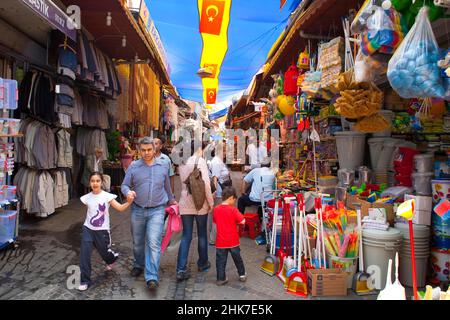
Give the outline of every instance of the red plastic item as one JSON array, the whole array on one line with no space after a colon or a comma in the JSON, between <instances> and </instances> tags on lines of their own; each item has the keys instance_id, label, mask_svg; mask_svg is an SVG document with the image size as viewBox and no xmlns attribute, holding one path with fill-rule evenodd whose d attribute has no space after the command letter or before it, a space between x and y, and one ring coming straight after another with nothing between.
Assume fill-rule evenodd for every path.
<instances>
[{"instance_id":1,"label":"red plastic item","mask_svg":"<svg viewBox=\"0 0 450 320\"><path fill-rule=\"evenodd\" d=\"M293 64L288 69L285 74L284 83L284 94L287 95L296 95L298 90L297 83L299 72L298 68Z\"/></svg>"},{"instance_id":2,"label":"red plastic item","mask_svg":"<svg viewBox=\"0 0 450 320\"><path fill-rule=\"evenodd\" d=\"M397 173L404 176L411 175L413 171L413 166L402 166L400 167L395 167L395 169L396 173Z\"/></svg>"},{"instance_id":3,"label":"red plastic item","mask_svg":"<svg viewBox=\"0 0 450 320\"><path fill-rule=\"evenodd\" d=\"M411 175L405 175L407 176L396 174L395 177L397 184L395 185L399 186L412 187L412 182Z\"/></svg>"},{"instance_id":4,"label":"red plastic item","mask_svg":"<svg viewBox=\"0 0 450 320\"><path fill-rule=\"evenodd\" d=\"M417 150L406 147L399 147L399 151L394 160L394 164L395 168L400 167L404 167L404 166L408 167L412 167L413 165L413 159L416 154L418 154Z\"/></svg>"},{"instance_id":5,"label":"red plastic item","mask_svg":"<svg viewBox=\"0 0 450 320\"><path fill-rule=\"evenodd\" d=\"M251 239L255 239L261 232L261 225L258 214L250 213L245 213L244 216L245 220L246 220L244 225L239 225L239 235L240 237L245 236L249 237Z\"/></svg>"},{"instance_id":6,"label":"red plastic item","mask_svg":"<svg viewBox=\"0 0 450 320\"><path fill-rule=\"evenodd\" d=\"M268 208L272 208L273 210L275 207L275 202L276 200L274 199L270 199L272 200L268 200L267 205ZM282 200L280 199L278 200L279 208L282 208L283 204Z\"/></svg>"}]
</instances>

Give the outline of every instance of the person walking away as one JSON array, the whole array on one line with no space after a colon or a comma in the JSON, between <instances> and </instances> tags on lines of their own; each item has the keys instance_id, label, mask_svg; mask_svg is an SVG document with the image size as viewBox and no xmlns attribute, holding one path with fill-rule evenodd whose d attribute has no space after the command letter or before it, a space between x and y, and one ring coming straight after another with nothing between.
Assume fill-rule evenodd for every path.
<instances>
[{"instance_id":1,"label":"person walking away","mask_svg":"<svg viewBox=\"0 0 450 320\"><path fill-rule=\"evenodd\" d=\"M226 268L228 253L230 253L237 269L240 281L245 282L247 278L243 261L240 252L240 244L238 231L236 226L239 224L245 224L244 217L235 207L237 197L236 190L232 187L225 187L222 192L222 197L223 201L221 205L217 206L214 210L214 221L217 227L216 250L216 262L217 280L216 284L220 286L226 284L228 280L225 273Z\"/></svg>"},{"instance_id":2,"label":"person walking away","mask_svg":"<svg viewBox=\"0 0 450 320\"><path fill-rule=\"evenodd\" d=\"M156 159L160 160L168 165L169 169L169 175L172 189L172 193L174 193L174 180L175 174L173 164L169 156L163 153L162 151L165 146L166 142L166 139L164 135L158 135L158 137L154 139L155 147L156 154L155 155Z\"/></svg>"},{"instance_id":3,"label":"person walking away","mask_svg":"<svg viewBox=\"0 0 450 320\"><path fill-rule=\"evenodd\" d=\"M109 207L111 206L118 211L123 212L131 205L131 199L127 199L127 203L121 204L116 201L117 195L106 192L101 189L103 179L103 175L99 172L93 172L89 177L91 192L85 195L80 198L81 202L87 206L87 212L85 221L82 230L82 237L80 253L80 260L81 280L78 290L83 291L87 290L91 283L91 256L94 246L107 265L107 270L111 270L114 263L118 259L118 254L111 249L111 246Z\"/></svg>"},{"instance_id":4,"label":"person walking away","mask_svg":"<svg viewBox=\"0 0 450 320\"><path fill-rule=\"evenodd\" d=\"M232 185L232 183L229 169L227 167L220 156L216 153L214 149L211 152L212 159L209 163L209 167L213 184L216 190L214 194L214 208L222 202L222 191L223 187L230 186ZM208 220L209 240L209 244L214 246L216 237L216 227L213 221L213 215L212 210Z\"/></svg>"},{"instance_id":5,"label":"person walking away","mask_svg":"<svg viewBox=\"0 0 450 320\"><path fill-rule=\"evenodd\" d=\"M141 157L139 160L133 162L128 169L121 187L122 193L133 201L131 219L131 229L133 241L134 266L131 272L132 276L137 277L141 274L144 268L144 274L147 286L151 291L155 291L159 285L159 279L158 272L160 263L162 235L163 231L166 205L177 205L171 188L167 164L155 158L155 145L153 140L149 137L145 137L139 141L139 150Z\"/></svg>"},{"instance_id":6,"label":"person walking away","mask_svg":"<svg viewBox=\"0 0 450 320\"><path fill-rule=\"evenodd\" d=\"M179 172L182 183L181 197L179 202L180 212L183 224L183 233L178 255L176 271L177 271L177 281L187 280L190 276L187 267L190 246L192 239L194 219L196 221L198 241L198 253L199 257L197 263L199 273L208 271L211 265L208 259L208 251L207 228L208 213L213 207L214 202L212 194L206 161L203 157L203 149L206 145L200 147L194 151L194 141L191 144L191 156L182 163L179 168ZM203 204L199 209L196 205L192 192L195 192L199 190L191 190L191 194L188 190L194 188L188 188L187 181L196 168L201 172L201 178L204 184L204 199Z\"/></svg>"},{"instance_id":7,"label":"person walking away","mask_svg":"<svg viewBox=\"0 0 450 320\"><path fill-rule=\"evenodd\" d=\"M90 183L89 179L90 175L94 172L98 172L102 173L103 177L103 189L110 192L110 177L106 175L103 175L103 169L102 162L104 157L104 153L103 149L99 147L95 147L94 154L87 155L85 159L84 166L83 175L82 173L81 183L86 187L86 192L89 192L90 187Z\"/></svg>"},{"instance_id":8,"label":"person walking away","mask_svg":"<svg viewBox=\"0 0 450 320\"><path fill-rule=\"evenodd\" d=\"M238 200L238 209L243 215L245 212L245 208L249 206L258 206L258 213L260 216L260 220L262 217L262 208L260 208L261 202L261 195L262 191L273 190L275 182L275 175L270 167L270 163L263 163L260 168L256 168L246 175L243 181L243 190L247 190L246 189L250 183L251 185L251 190L249 195L245 194L241 195ZM264 193L264 200L267 201L271 199L272 195L269 193Z\"/></svg>"}]
</instances>

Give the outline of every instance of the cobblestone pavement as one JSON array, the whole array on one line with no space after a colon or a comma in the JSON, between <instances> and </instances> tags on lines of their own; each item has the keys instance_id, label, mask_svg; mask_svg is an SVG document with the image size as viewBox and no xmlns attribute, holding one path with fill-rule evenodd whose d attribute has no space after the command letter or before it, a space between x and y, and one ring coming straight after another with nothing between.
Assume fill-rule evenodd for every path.
<instances>
[{"instance_id":1,"label":"cobblestone pavement","mask_svg":"<svg viewBox=\"0 0 450 320\"><path fill-rule=\"evenodd\" d=\"M130 226L130 212L118 213L111 209L111 232L114 249L121 255L113 271L105 271L105 264L95 250L92 256L92 273L93 285L85 292L69 289L67 284L70 273L65 273L70 265L78 265L81 229L85 214L85 208L77 198L68 205L47 219L28 218L21 222L18 248L0 251L0 300L13 299L101 299L105 300L126 299L210 300L248 300L303 299L293 295L286 294L282 284L278 278L270 277L258 270L266 253L265 246L257 246L253 240L246 238L241 239L242 254L249 278L246 283L239 282L237 272L230 257L227 267L228 284L218 288L215 283L215 247L209 246L209 256L212 266L208 272L200 273L196 271L197 247L197 238L194 234L190 252L189 265L193 275L188 281L177 283L175 275L177 250L168 251L161 257L160 278L160 286L156 294L152 294L147 290L143 276L136 279L129 275L133 259ZM372 299L375 297L358 297L349 292L349 296L338 299ZM239 177L234 173L237 187ZM179 188L177 184L176 195Z\"/></svg>"}]
</instances>

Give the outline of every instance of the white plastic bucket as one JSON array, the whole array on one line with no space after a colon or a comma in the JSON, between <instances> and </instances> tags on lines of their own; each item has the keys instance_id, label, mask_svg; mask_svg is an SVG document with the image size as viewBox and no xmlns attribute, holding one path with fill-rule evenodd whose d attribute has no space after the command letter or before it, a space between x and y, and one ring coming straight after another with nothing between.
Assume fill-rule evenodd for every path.
<instances>
[{"instance_id":1,"label":"white plastic bucket","mask_svg":"<svg viewBox=\"0 0 450 320\"><path fill-rule=\"evenodd\" d=\"M434 155L429 153L425 154L419 154L414 156L414 167L416 172L422 173L429 172L433 171L434 167Z\"/></svg>"},{"instance_id":2,"label":"white plastic bucket","mask_svg":"<svg viewBox=\"0 0 450 320\"><path fill-rule=\"evenodd\" d=\"M448 282L450 279L450 267L449 263L450 259L450 251L434 249L431 252L430 263L431 261L432 275L432 279L442 282Z\"/></svg>"},{"instance_id":3,"label":"white plastic bucket","mask_svg":"<svg viewBox=\"0 0 450 320\"><path fill-rule=\"evenodd\" d=\"M431 231L430 227L423 225L421 225L413 224L413 232L415 243L418 242L425 241L429 241ZM398 222L394 224L395 229L396 229L402 233L403 235L404 240L409 242L409 224L405 223L398 223Z\"/></svg>"},{"instance_id":4,"label":"white plastic bucket","mask_svg":"<svg viewBox=\"0 0 450 320\"><path fill-rule=\"evenodd\" d=\"M380 169L387 170L393 168L394 151L396 150L397 146L397 144L401 143L402 140L389 138L384 138L383 146L380 155L379 155L376 169Z\"/></svg>"},{"instance_id":5,"label":"white plastic bucket","mask_svg":"<svg viewBox=\"0 0 450 320\"><path fill-rule=\"evenodd\" d=\"M416 172L412 174L413 186L417 195L428 196L432 194L431 180L432 180L434 176L434 172L426 172L424 173Z\"/></svg>"},{"instance_id":6,"label":"white plastic bucket","mask_svg":"<svg viewBox=\"0 0 450 320\"><path fill-rule=\"evenodd\" d=\"M379 290L383 289L385 287L386 281L388 262L390 258L394 261L396 252L399 252L402 244L403 236L401 232L391 227L389 230L385 231L379 230L363 229L362 233L364 264L366 271L370 273L375 272L379 275L375 279L375 288Z\"/></svg>"},{"instance_id":7,"label":"white plastic bucket","mask_svg":"<svg viewBox=\"0 0 450 320\"><path fill-rule=\"evenodd\" d=\"M374 170L377 166L378 160L381 154L383 149L383 145L386 139L384 138L372 138L368 139L368 141L369 146L370 150L371 166Z\"/></svg>"},{"instance_id":8,"label":"white plastic bucket","mask_svg":"<svg viewBox=\"0 0 450 320\"><path fill-rule=\"evenodd\" d=\"M354 275L356 273L357 267L357 263L358 257L350 258L343 258L327 254L328 258L328 264L330 268L334 268L341 269L347 274L347 288L352 288L352 284Z\"/></svg>"},{"instance_id":9,"label":"white plastic bucket","mask_svg":"<svg viewBox=\"0 0 450 320\"><path fill-rule=\"evenodd\" d=\"M436 179L431 181L432 187L432 193L433 203L439 203L441 200L450 198L450 180L440 180Z\"/></svg>"},{"instance_id":10,"label":"white plastic bucket","mask_svg":"<svg viewBox=\"0 0 450 320\"><path fill-rule=\"evenodd\" d=\"M335 133L337 148L338 153L339 165L341 169L345 168L354 170L358 167L364 165L364 159L365 139L366 135L363 133L352 131L348 131L344 132L337 132Z\"/></svg>"},{"instance_id":11,"label":"white plastic bucket","mask_svg":"<svg viewBox=\"0 0 450 320\"><path fill-rule=\"evenodd\" d=\"M412 274L412 263L411 254L402 252L399 256L399 279L402 285L410 287L413 287ZM429 252L425 255L418 254L420 253L415 253L416 271L416 279L418 288L426 286L426 282L427 270L429 256Z\"/></svg>"},{"instance_id":12,"label":"white plastic bucket","mask_svg":"<svg viewBox=\"0 0 450 320\"><path fill-rule=\"evenodd\" d=\"M374 137L390 137L392 133L392 124L395 117L395 113L393 111L389 110L381 110L381 114L385 117L388 122L390 126L391 127L383 131L374 133L371 135Z\"/></svg>"}]
</instances>

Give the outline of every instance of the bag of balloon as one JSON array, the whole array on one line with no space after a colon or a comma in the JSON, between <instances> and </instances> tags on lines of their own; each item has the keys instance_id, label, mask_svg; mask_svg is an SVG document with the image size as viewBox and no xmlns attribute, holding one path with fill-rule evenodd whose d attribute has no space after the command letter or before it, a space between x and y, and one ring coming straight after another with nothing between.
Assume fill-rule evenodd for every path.
<instances>
[{"instance_id":1,"label":"bag of balloon","mask_svg":"<svg viewBox=\"0 0 450 320\"><path fill-rule=\"evenodd\" d=\"M389 62L387 76L392 87L402 98L415 98L436 97L445 98L445 90L437 63L440 57L438 45L432 29L430 21L427 14L428 8L424 6L417 16L415 23Z\"/></svg>"}]
</instances>

